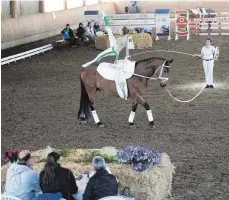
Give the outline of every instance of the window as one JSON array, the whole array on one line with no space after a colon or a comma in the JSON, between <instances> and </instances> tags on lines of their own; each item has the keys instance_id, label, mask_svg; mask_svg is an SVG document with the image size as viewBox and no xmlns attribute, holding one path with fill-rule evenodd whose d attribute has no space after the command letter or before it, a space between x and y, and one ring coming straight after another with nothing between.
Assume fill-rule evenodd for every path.
<instances>
[{"instance_id":1,"label":"window","mask_svg":"<svg viewBox=\"0 0 229 200\"><path fill-rule=\"evenodd\" d=\"M54 0L56 1L50 0L44 0L44 5L45 9L44 7L45 12L51 12L55 11L64 10L65 8L65 1L63 0Z\"/></svg>"},{"instance_id":2,"label":"window","mask_svg":"<svg viewBox=\"0 0 229 200\"><path fill-rule=\"evenodd\" d=\"M67 0L67 7L68 9L72 8L81 7L84 5L84 0Z\"/></svg>"},{"instance_id":3,"label":"window","mask_svg":"<svg viewBox=\"0 0 229 200\"><path fill-rule=\"evenodd\" d=\"M86 6L96 4L100 3L99 2L99 0L85 0L85 2Z\"/></svg>"},{"instance_id":4,"label":"window","mask_svg":"<svg viewBox=\"0 0 229 200\"><path fill-rule=\"evenodd\" d=\"M10 12L10 0L3 0L5 1L1 1L1 17L2 19L6 18L10 18L11 17Z\"/></svg>"},{"instance_id":5,"label":"window","mask_svg":"<svg viewBox=\"0 0 229 200\"><path fill-rule=\"evenodd\" d=\"M21 16L25 16L34 14L38 14L39 12L39 0L35 0L31 1L16 1L16 12L18 17Z\"/></svg>"}]
</instances>

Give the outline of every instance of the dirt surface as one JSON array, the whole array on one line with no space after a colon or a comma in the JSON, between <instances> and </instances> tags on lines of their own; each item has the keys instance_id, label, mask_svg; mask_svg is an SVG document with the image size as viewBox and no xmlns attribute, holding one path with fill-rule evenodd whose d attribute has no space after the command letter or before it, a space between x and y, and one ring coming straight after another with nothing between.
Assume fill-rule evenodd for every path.
<instances>
[{"instance_id":1,"label":"dirt surface","mask_svg":"<svg viewBox=\"0 0 229 200\"><path fill-rule=\"evenodd\" d=\"M220 59L215 63L214 76L216 89L205 89L197 99L187 104L175 102L157 82L151 81L146 96L154 114L156 126L155 130L148 129L148 124L145 110L139 106L136 116L137 129L129 130L127 122L131 107L131 100L123 101L118 98L105 98L102 93L97 93L96 106L98 115L105 125L105 129L98 129L91 119L87 125L79 125L76 116L78 110L80 95L80 83L79 78L82 64L94 58L99 53L91 46L76 48L65 48L49 52L2 67L2 151L13 148L37 150L49 145L55 148L100 148L104 146L113 146L120 148L129 145L144 145L167 153L176 167L176 173L174 177L172 195L174 200L229 200L229 128L228 124L229 114L229 45L229 37L215 36L212 43L220 47ZM179 54L161 52L159 53L149 53L133 58L135 60L152 56L159 56L163 58L175 59L170 71L168 88L173 95L183 100L190 99L200 91L204 81L204 75L201 60L193 57ZM187 41L183 40L175 41L160 40L155 42L152 49L175 50L188 53L199 53L204 41L204 37L195 37ZM15 49L10 51L20 52L23 48ZM104 60L112 60L110 57Z\"/></svg>"}]
</instances>

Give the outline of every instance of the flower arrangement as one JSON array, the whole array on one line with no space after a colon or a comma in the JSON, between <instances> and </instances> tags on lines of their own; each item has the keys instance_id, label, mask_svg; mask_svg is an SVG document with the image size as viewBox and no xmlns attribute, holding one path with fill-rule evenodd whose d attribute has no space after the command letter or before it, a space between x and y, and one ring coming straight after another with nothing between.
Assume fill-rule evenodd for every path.
<instances>
[{"instance_id":1,"label":"flower arrangement","mask_svg":"<svg viewBox=\"0 0 229 200\"><path fill-rule=\"evenodd\" d=\"M18 151L8 151L10 152L5 152L5 154L3 154L2 159L3 157L3 161L6 163L10 163L8 162L12 163L16 162L18 157Z\"/></svg>"},{"instance_id":2,"label":"flower arrangement","mask_svg":"<svg viewBox=\"0 0 229 200\"><path fill-rule=\"evenodd\" d=\"M134 171L143 172L143 171L152 169L153 166L157 165L160 161L162 157L162 154L159 152L153 149L151 149L139 146L129 146L121 150L117 153L117 158L120 163L131 164Z\"/></svg>"}]
</instances>

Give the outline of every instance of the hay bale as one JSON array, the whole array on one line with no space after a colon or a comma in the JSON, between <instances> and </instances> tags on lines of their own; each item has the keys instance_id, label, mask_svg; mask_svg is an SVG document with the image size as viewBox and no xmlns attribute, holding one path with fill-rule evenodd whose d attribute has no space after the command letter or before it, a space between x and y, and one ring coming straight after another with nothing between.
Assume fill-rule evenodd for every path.
<instances>
[{"instance_id":1,"label":"hay bale","mask_svg":"<svg viewBox=\"0 0 229 200\"><path fill-rule=\"evenodd\" d=\"M142 34L133 34L131 35L132 37L135 48L136 49L140 49L151 48L153 43L153 40L150 34L144 33L140 33Z\"/></svg>"},{"instance_id":2,"label":"hay bale","mask_svg":"<svg viewBox=\"0 0 229 200\"><path fill-rule=\"evenodd\" d=\"M146 200L163 200L169 196L171 195L172 178L174 171L174 167L172 163L171 163L168 155L164 153L162 155L162 159L159 164L159 165L155 167L151 170L147 172L136 172L131 169L130 166L126 165L111 165L110 168L112 172L118 179L119 180L122 187L130 187L130 189L139 199Z\"/></svg>"},{"instance_id":3,"label":"hay bale","mask_svg":"<svg viewBox=\"0 0 229 200\"><path fill-rule=\"evenodd\" d=\"M95 48L98 50L103 50L101 51L105 50L110 47L108 36L98 36L97 38L96 36L95 44Z\"/></svg>"},{"instance_id":4,"label":"hay bale","mask_svg":"<svg viewBox=\"0 0 229 200\"><path fill-rule=\"evenodd\" d=\"M153 43L153 40L151 35L146 33L142 33L138 34L131 34L133 41L135 49L138 49L151 48ZM100 37L96 37L95 44L95 48L98 50L105 50L110 47L109 39L108 36L98 36ZM116 36L114 37L118 37L120 36Z\"/></svg>"}]
</instances>

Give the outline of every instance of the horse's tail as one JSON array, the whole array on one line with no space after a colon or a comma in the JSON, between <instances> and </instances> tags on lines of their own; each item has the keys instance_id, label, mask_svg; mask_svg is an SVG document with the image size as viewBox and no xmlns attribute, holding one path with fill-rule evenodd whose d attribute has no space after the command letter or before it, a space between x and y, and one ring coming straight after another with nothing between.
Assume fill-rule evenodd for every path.
<instances>
[{"instance_id":1,"label":"horse's tail","mask_svg":"<svg viewBox=\"0 0 229 200\"><path fill-rule=\"evenodd\" d=\"M90 116L90 106L89 108L90 102L89 97L84 84L81 77L80 76L81 87L81 91L80 106L78 113L78 119L81 118L83 118L88 119Z\"/></svg>"}]
</instances>

